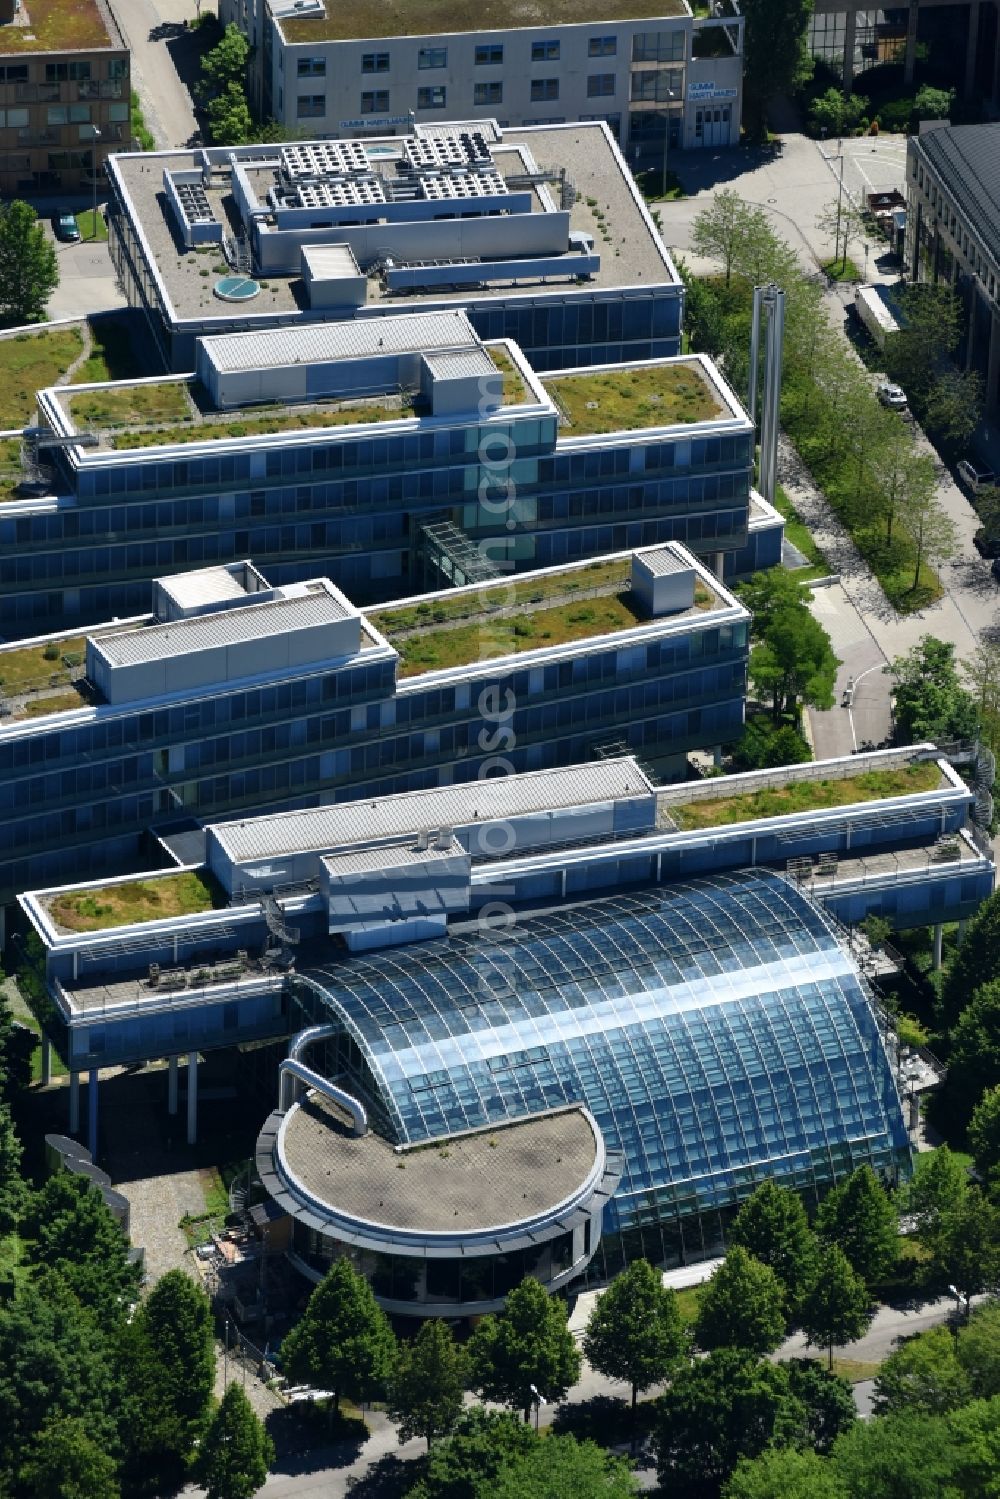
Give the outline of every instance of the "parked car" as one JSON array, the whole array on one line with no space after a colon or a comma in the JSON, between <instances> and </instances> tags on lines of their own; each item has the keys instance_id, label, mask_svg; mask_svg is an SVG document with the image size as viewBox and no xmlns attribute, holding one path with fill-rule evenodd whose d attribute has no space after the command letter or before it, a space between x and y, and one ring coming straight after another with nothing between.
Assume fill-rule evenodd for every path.
<instances>
[{"instance_id":1,"label":"parked car","mask_svg":"<svg viewBox=\"0 0 1000 1499\"><path fill-rule=\"evenodd\" d=\"M65 210L56 214L52 220L52 227L55 238L63 242L74 243L81 240L81 232L76 217L72 212Z\"/></svg>"},{"instance_id":2,"label":"parked car","mask_svg":"<svg viewBox=\"0 0 1000 1499\"><path fill-rule=\"evenodd\" d=\"M1000 583L1000 556L994 559L991 568L993 576Z\"/></svg>"},{"instance_id":3,"label":"parked car","mask_svg":"<svg viewBox=\"0 0 1000 1499\"><path fill-rule=\"evenodd\" d=\"M882 405L888 408L899 411L905 411L909 405L905 392L899 385L889 381L881 381L877 386L877 396Z\"/></svg>"},{"instance_id":4,"label":"parked car","mask_svg":"<svg viewBox=\"0 0 1000 1499\"><path fill-rule=\"evenodd\" d=\"M982 526L976 530L973 539L974 545L981 556L985 558L995 558L1000 557L1000 534L989 532L986 527Z\"/></svg>"},{"instance_id":5,"label":"parked car","mask_svg":"<svg viewBox=\"0 0 1000 1499\"><path fill-rule=\"evenodd\" d=\"M996 477L993 471L977 460L969 459L963 459L957 465L957 476L972 494L978 494L980 490L996 485Z\"/></svg>"}]
</instances>

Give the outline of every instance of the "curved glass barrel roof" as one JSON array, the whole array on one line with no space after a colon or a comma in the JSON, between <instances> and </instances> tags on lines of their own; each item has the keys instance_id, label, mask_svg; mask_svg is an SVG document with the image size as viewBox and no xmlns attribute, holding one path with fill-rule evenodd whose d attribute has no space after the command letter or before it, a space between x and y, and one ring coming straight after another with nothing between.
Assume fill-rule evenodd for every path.
<instances>
[{"instance_id":1,"label":"curved glass barrel roof","mask_svg":"<svg viewBox=\"0 0 1000 1499\"><path fill-rule=\"evenodd\" d=\"M907 1154L907 1135L892 1074L863 981L824 914L781 876L765 870L748 870L704 880L620 895L541 914L523 914L506 930L465 928L444 938L307 970L366 1056L387 1126L403 1143L423 1140L569 1103L583 1102L595 1116L609 1148L623 1150L626 1166L605 1228L622 1227L647 1215L685 1213L735 1201L766 1174L788 1177L796 1185L829 1180L863 1160L887 1169Z\"/></svg>"}]
</instances>

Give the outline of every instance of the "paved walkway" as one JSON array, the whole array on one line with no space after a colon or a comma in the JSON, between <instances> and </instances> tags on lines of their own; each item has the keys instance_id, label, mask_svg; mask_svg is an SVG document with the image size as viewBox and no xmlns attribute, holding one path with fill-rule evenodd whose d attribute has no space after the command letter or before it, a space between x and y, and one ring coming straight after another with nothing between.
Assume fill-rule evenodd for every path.
<instances>
[{"instance_id":1,"label":"paved walkway","mask_svg":"<svg viewBox=\"0 0 1000 1499\"><path fill-rule=\"evenodd\" d=\"M184 23L196 17L196 0L108 0L130 48L132 61L132 86L138 92L145 121L160 148L197 143L200 137L188 85L178 71L178 61L189 76L195 48ZM203 13L216 7L205 3Z\"/></svg>"}]
</instances>

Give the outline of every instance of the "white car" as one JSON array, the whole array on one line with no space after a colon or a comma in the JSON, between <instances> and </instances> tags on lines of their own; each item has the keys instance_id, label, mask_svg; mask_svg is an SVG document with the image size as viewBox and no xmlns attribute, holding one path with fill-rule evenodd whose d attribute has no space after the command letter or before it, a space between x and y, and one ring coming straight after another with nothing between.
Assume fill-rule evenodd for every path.
<instances>
[{"instance_id":1,"label":"white car","mask_svg":"<svg viewBox=\"0 0 1000 1499\"><path fill-rule=\"evenodd\" d=\"M879 401L885 406L893 410L902 411L907 409L908 403L906 394L899 385L888 381L881 381L876 388Z\"/></svg>"}]
</instances>

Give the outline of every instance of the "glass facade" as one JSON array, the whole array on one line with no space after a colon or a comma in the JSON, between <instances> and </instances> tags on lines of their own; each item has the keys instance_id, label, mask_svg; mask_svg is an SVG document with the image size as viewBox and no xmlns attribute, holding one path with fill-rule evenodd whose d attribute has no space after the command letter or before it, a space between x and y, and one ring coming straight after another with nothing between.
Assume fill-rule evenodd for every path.
<instances>
[{"instance_id":1,"label":"glass facade","mask_svg":"<svg viewBox=\"0 0 1000 1499\"><path fill-rule=\"evenodd\" d=\"M475 421L405 433L349 437L338 429L305 443L282 444L279 437L242 450L204 454L183 445L124 462L118 454L75 470L64 456L57 487L75 492L76 503L19 515L0 505L0 632L12 638L146 611L153 577L251 556L275 585L326 574L361 605L441 585L423 569L421 526L451 520L476 541L500 537L517 567L543 566L674 539L705 553L741 546L746 541L752 461L751 434L699 435L650 442L630 433L569 452L557 450L555 418L529 414L487 426Z\"/></svg>"},{"instance_id":2,"label":"glass facade","mask_svg":"<svg viewBox=\"0 0 1000 1499\"><path fill-rule=\"evenodd\" d=\"M621 895L543 915L520 915L511 926L462 934L309 970L362 1061L379 1125L398 1141L417 1142L575 1102L591 1109L609 1147L625 1153L624 1175L608 1208L594 1276L613 1274L625 1258L646 1253L659 1263L704 1251L724 1235L726 1217L766 1176L814 1193L865 1161L886 1176L909 1163L907 1136L892 1073L865 984L823 913L780 875L745 870L703 881Z\"/></svg>"}]
</instances>

